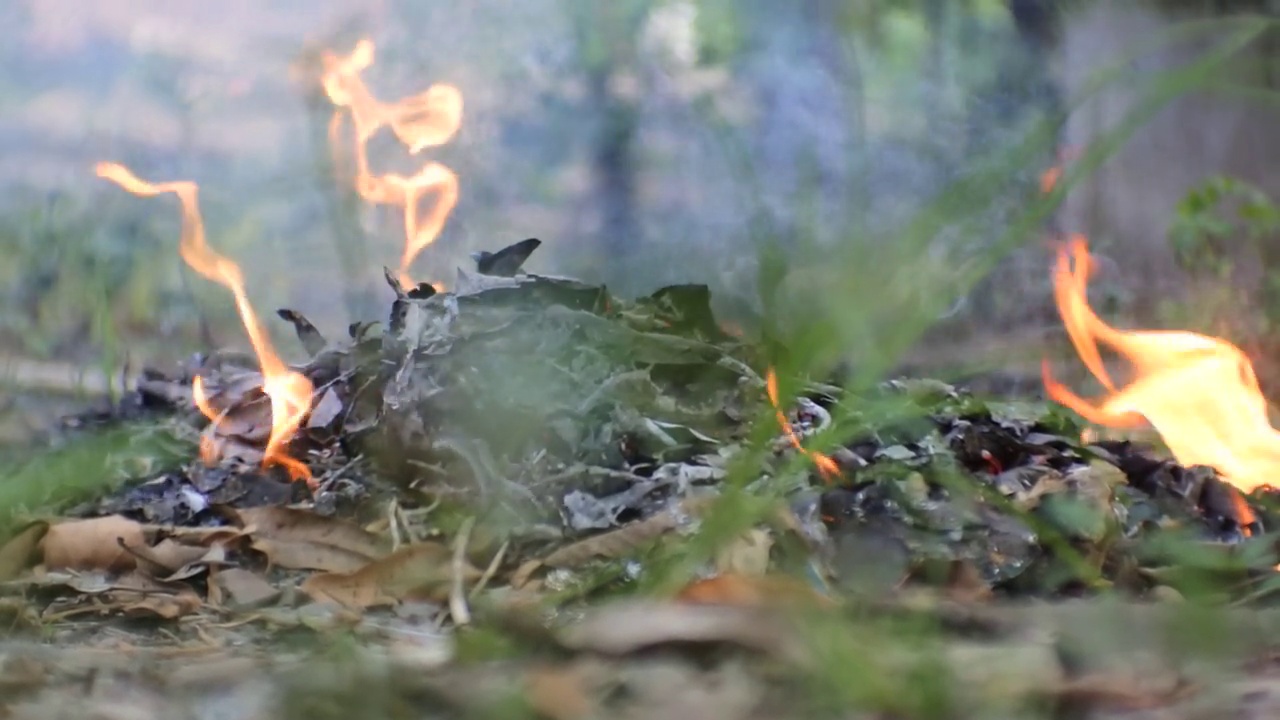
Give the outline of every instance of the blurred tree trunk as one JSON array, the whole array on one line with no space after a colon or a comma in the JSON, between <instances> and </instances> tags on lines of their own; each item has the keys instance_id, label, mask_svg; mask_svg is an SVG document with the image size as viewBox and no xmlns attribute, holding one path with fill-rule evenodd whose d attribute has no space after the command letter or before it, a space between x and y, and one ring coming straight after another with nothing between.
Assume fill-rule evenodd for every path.
<instances>
[{"instance_id":1,"label":"blurred tree trunk","mask_svg":"<svg viewBox=\"0 0 1280 720\"><path fill-rule=\"evenodd\" d=\"M616 259L626 254L634 243L639 240L636 213L637 170L634 145L638 127L639 109L635 100L623 97L614 91L612 81L620 70L610 62L588 70L588 98L594 110L600 117L592 158L594 191L601 216L599 227L605 253Z\"/></svg>"},{"instance_id":2,"label":"blurred tree trunk","mask_svg":"<svg viewBox=\"0 0 1280 720\"><path fill-rule=\"evenodd\" d=\"M591 255L602 254L613 263L623 258L640 239L636 210L637 176L638 172L635 145L639 126L640 98L643 92L643 78L638 62L638 38L650 5L649 0L612 0L606 2L575 0L570 5L573 29L586 79L588 111L598 122L591 143L590 159L592 186L587 198L589 215L595 215L599 221L589 224L601 238Z\"/></svg>"},{"instance_id":3,"label":"blurred tree trunk","mask_svg":"<svg viewBox=\"0 0 1280 720\"><path fill-rule=\"evenodd\" d=\"M1146 314L1165 300L1179 295L1186 280L1176 263L1167 233L1181 199L1214 174L1232 176L1260 187L1273 198L1280 197L1280 133L1280 115L1274 101L1219 90L1225 86L1265 94L1280 90L1276 75L1280 60L1274 26L1267 38L1239 52L1214 83L1219 91L1200 90L1180 96L1130 137L1122 148L1097 172L1072 189L1059 215L1064 231L1087 233L1118 262L1124 273L1138 284L1137 309ZM1229 3L1156 2L1088 5L1077 11L1064 13L1055 55L1055 81L1068 97L1080 96L1093 74L1114 65L1140 40L1159 38L1185 21L1264 10L1275 3L1254 0ZM1144 87L1132 83L1113 86L1087 99L1067 120L1065 144L1083 149L1134 110ZM1141 60L1153 74L1185 66L1216 47L1234 28L1208 29L1187 41L1167 42ZM1253 263L1254 277L1241 280L1259 284L1264 269Z\"/></svg>"},{"instance_id":4,"label":"blurred tree trunk","mask_svg":"<svg viewBox=\"0 0 1280 720\"><path fill-rule=\"evenodd\" d=\"M854 56L846 50L843 30L848 9L845 0L811 0L784 4L769 0L742 0L737 4L747 30L744 45L749 48L737 69L736 78L748 89L754 105L750 140L758 177L762 178L760 203L769 210L770 224L784 239L806 237L815 240L835 240L834 236L816 237L822 230L840 236L864 218L855 211L860 203L849 203L863 157L858 157L859 139L864 131L860 122L849 123L850 118L860 118L861 88Z\"/></svg>"}]
</instances>

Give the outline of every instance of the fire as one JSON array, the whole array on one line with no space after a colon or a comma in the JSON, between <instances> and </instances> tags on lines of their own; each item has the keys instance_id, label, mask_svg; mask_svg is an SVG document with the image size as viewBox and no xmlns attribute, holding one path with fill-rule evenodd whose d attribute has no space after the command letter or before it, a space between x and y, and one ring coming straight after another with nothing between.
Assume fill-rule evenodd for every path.
<instances>
[{"instance_id":1,"label":"fire","mask_svg":"<svg viewBox=\"0 0 1280 720\"><path fill-rule=\"evenodd\" d=\"M1241 350L1225 340L1185 331L1123 331L1111 327L1098 318L1088 304L1086 290L1091 258L1084 237L1075 234L1060 252L1053 273L1056 303L1068 333L1083 363L1108 392L1099 402L1082 398L1052 378L1047 359L1043 365L1043 380L1049 397L1096 424L1116 428L1154 427L1180 464L1212 466L1228 481L1245 492L1270 484L1280 476L1280 433L1270 426L1268 404L1258 384L1251 362ZM1118 389L1103 364L1097 344L1110 346L1133 367L1133 380Z\"/></svg>"},{"instance_id":2,"label":"fire","mask_svg":"<svg viewBox=\"0 0 1280 720\"><path fill-rule=\"evenodd\" d=\"M840 476L839 467L833 459L821 452L806 450L780 407L776 373L773 368L769 368L766 377L766 390L770 401L774 408L779 424L795 448L812 460L825 481L831 483Z\"/></svg>"},{"instance_id":3,"label":"fire","mask_svg":"<svg viewBox=\"0 0 1280 720\"><path fill-rule=\"evenodd\" d=\"M207 245L198 202L198 185L189 181L151 183L141 180L125 167L112 163L99 163L96 168L97 175L114 182L133 194L149 197L164 193L175 193L181 202L183 219L180 243L180 255L190 267L203 276L228 288L233 294L237 308L258 360L263 378L263 391L271 401L272 427L264 454L264 465L282 464L294 479L311 480L310 472L304 463L287 455L283 448L293 436L310 407L313 385L305 376L290 370L275 352L246 296L241 270L235 263L217 253ZM210 421L216 424L220 418L209 402L200 377L196 377L192 387L195 404ZM210 446L202 445L202 458L209 460Z\"/></svg>"},{"instance_id":4,"label":"fire","mask_svg":"<svg viewBox=\"0 0 1280 720\"><path fill-rule=\"evenodd\" d=\"M322 82L325 92L336 108L330 124L330 139L337 155L344 109L349 111L354 133L355 190L367 202L402 207L404 213L405 243L398 270L401 283L407 287L414 285L407 271L416 256L439 235L458 199L458 178L449 168L431 161L410 177L394 173L375 175L369 169L366 144L384 127L389 128L412 155L448 142L460 128L463 106L462 93L452 85L436 84L419 94L391 103L383 102L374 97L359 75L374 63L375 44L363 38L346 57L325 53ZM429 193L436 193L435 205L425 212L419 210L422 199Z\"/></svg>"},{"instance_id":5,"label":"fire","mask_svg":"<svg viewBox=\"0 0 1280 720\"><path fill-rule=\"evenodd\" d=\"M1064 164L1078 157L1080 153L1077 148L1069 146L1059 150L1056 154L1056 162L1041 173L1039 180L1041 194L1048 194L1054 190L1061 178L1064 171Z\"/></svg>"}]
</instances>

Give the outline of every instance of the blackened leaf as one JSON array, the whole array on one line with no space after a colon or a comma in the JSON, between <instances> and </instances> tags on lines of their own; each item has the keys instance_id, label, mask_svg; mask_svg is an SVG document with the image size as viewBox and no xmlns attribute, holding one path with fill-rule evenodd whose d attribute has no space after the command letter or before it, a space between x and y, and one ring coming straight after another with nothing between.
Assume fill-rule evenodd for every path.
<instances>
[{"instance_id":1,"label":"blackened leaf","mask_svg":"<svg viewBox=\"0 0 1280 720\"><path fill-rule=\"evenodd\" d=\"M541 245L541 240L534 238L529 238L492 253L485 251L473 253L472 257L476 260L477 270L480 274L510 277L516 274L531 254Z\"/></svg>"},{"instance_id":2,"label":"blackened leaf","mask_svg":"<svg viewBox=\"0 0 1280 720\"><path fill-rule=\"evenodd\" d=\"M292 324L302 345L308 354L314 356L323 350L327 344L326 340L314 325L302 314L290 309L284 308L277 310L279 317Z\"/></svg>"},{"instance_id":3,"label":"blackened leaf","mask_svg":"<svg viewBox=\"0 0 1280 720\"><path fill-rule=\"evenodd\" d=\"M418 285L407 293L406 297L410 299L421 300L427 299L437 294L436 288L429 283L423 282Z\"/></svg>"},{"instance_id":4,"label":"blackened leaf","mask_svg":"<svg viewBox=\"0 0 1280 720\"><path fill-rule=\"evenodd\" d=\"M377 321L358 321L351 323L348 327L348 333L350 338L358 342L363 340L365 336L371 329L379 324Z\"/></svg>"},{"instance_id":5,"label":"blackened leaf","mask_svg":"<svg viewBox=\"0 0 1280 720\"><path fill-rule=\"evenodd\" d=\"M707 338L719 340L727 337L718 324L710 305L710 290L705 284L683 284L664 287L638 302L641 307L648 306L656 309L660 318L674 331L698 333Z\"/></svg>"}]
</instances>

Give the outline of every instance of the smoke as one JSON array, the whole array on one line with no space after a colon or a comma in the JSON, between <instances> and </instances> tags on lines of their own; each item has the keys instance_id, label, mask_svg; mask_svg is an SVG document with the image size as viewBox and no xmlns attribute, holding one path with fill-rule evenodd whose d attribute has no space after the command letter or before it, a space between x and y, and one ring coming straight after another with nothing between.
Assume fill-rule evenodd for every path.
<instances>
[{"instance_id":1,"label":"smoke","mask_svg":"<svg viewBox=\"0 0 1280 720\"><path fill-rule=\"evenodd\" d=\"M296 306L332 333L378 304L354 308L338 287L358 283L371 299L386 299L381 266L395 264L403 234L395 208L334 207L333 179L325 173L324 104L307 105L307 58L324 48L345 52L365 34L378 42L378 62L365 76L380 97L407 95L438 81L458 85L467 105L457 141L410 158L391 143L373 145L371 161L389 170L437 159L458 173L462 197L443 234L415 263L416 276L449 282L471 253L534 236L545 240L528 269L585 276L626 293L648 292L667 282L708 282L726 303L757 307L755 280L760 242L775 242L792 252L859 241L890 242L895 229L974 160L1016 133L1026 96L1006 66L1020 42L1003 9L975 17L948 15L944 28L921 28L919 18L896 17L877 39L861 33L830 4L744 2L730 5L671 0L619 0L606 8L589 0L483 0L455 3L260 0L212 5L194 0L101 2L33 2L13 21L4 59L15 99L0 121L0 185L44 188L92 196L103 192L88 170L96 160L122 161L152 179L191 179L200 183L212 242L244 264L255 304ZM933 66L903 57L930 30L940 33ZM116 200L110 212L150 216L167 211L154 203L133 209ZM362 268L345 267L353 243Z\"/></svg>"}]
</instances>

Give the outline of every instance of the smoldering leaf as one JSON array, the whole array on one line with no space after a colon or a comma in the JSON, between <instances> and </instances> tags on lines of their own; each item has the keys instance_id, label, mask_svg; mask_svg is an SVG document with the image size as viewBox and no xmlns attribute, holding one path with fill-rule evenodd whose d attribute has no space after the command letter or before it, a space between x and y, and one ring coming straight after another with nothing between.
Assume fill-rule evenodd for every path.
<instances>
[{"instance_id":1,"label":"smoldering leaf","mask_svg":"<svg viewBox=\"0 0 1280 720\"><path fill-rule=\"evenodd\" d=\"M293 309L277 309L278 316L292 324L299 339L305 351L312 356L319 354L327 345L327 341L315 326L304 316Z\"/></svg>"}]
</instances>

